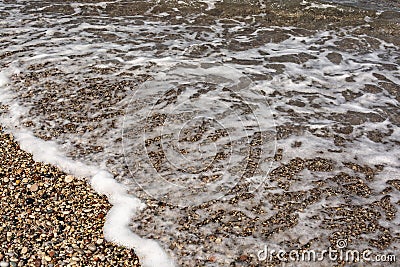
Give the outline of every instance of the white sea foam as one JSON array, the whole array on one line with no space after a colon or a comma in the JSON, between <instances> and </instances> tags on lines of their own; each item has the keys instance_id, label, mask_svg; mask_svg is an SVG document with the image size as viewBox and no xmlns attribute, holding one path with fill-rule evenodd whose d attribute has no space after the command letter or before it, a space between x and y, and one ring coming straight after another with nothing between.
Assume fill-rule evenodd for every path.
<instances>
[{"instance_id":1,"label":"white sea foam","mask_svg":"<svg viewBox=\"0 0 400 267\"><path fill-rule=\"evenodd\" d=\"M215 4L218 2L220 2L223 0L200 0L202 1L198 1L201 2L206 3L208 7L207 6L207 10L210 10L215 8Z\"/></svg>"},{"instance_id":2,"label":"white sea foam","mask_svg":"<svg viewBox=\"0 0 400 267\"><path fill-rule=\"evenodd\" d=\"M157 267L161 266L170 267L174 266L172 259L164 251L157 241L139 237L137 234L133 233L129 226L131 219L147 206L137 198L127 193L127 189L121 184L116 181L111 173L98 167L86 164L79 161L70 159L60 150L58 145L53 141L45 141L36 137L29 131L20 125L19 120L21 116L28 113L28 109L23 107L14 99L12 99L12 94L8 87L6 86L9 80L5 71L0 71L0 103L4 105L10 104L8 113L4 116L0 117L0 123L6 127L5 131L11 131L21 148L33 155L34 160L54 165L66 172L82 178L88 177L93 188L98 194L106 195L112 207L107 213L106 220L104 227L104 236L107 240L119 245L134 249L144 267Z\"/></svg>"},{"instance_id":3,"label":"white sea foam","mask_svg":"<svg viewBox=\"0 0 400 267\"><path fill-rule=\"evenodd\" d=\"M211 25L192 25L196 18L189 17L184 23L170 24L160 17L112 17L106 12L95 19L64 17L61 24L52 16L37 20L38 14L14 14L4 24L4 33L15 35L0 37L11 44L4 49L8 52L21 51L17 56L3 59L5 65L21 67L21 76L11 80L2 74L1 84L15 83L13 88L2 93L2 102L9 104L10 117L5 113L3 118L22 143L34 142L37 150L27 146L38 160L49 160L80 176L91 176L94 189L106 194L114 207L107 218L105 234L108 239L132 248L134 242L147 243L127 229L131 222L134 232L143 237L155 237L180 264L187 266L199 265L226 266L242 254L252 255L256 244L266 243L278 249L286 242L307 242L313 237L328 237L331 233L330 229L319 228L319 221L309 217L316 215L325 218L324 208L350 204L368 205L380 199L388 181L397 179L400 168L399 129L397 120L399 104L394 85L399 84L398 49L395 45L367 36L353 34L350 29L301 33L294 27L255 27L237 19L217 20ZM162 179L168 170L156 169L150 159L151 151L159 145L172 164L198 167L207 156L212 156L227 139L222 138L213 143L200 139L191 147L193 154L179 154L173 141L179 140L173 134L185 125L193 126L190 111L197 110L204 117L213 118L227 126L234 142L231 157L219 166L239 165L231 172L244 170L243 156L246 151L246 136L256 130L246 131L255 118L245 113L238 116L245 101L252 107L264 129L275 124L285 130L277 141L277 148L283 150L281 161L273 162L266 158L260 165L266 171L272 164L272 170L299 157L306 160L319 157L332 161L335 167L332 171L323 172L304 169L294 176L289 188L285 190L267 176L256 173L248 179L265 183L255 191L255 197L229 204L230 194L206 209L198 209L189 214L187 210L155 204L144 207L134 196L149 200L137 183L151 187L155 196L163 195L172 187L157 187L156 178ZM288 193L297 193L315 188L317 180L328 181L341 171L361 178L372 191L370 198L337 194L323 199L293 214L298 216L298 225L290 230L274 231L281 226L278 221L266 228L259 222L251 236L241 237L234 227L222 228L223 221L205 223L220 210L226 211L226 221L231 213L244 213L241 218L268 221L280 211L271 201ZM378 171L373 181L365 181L364 175L344 166L348 162L373 168L382 164L384 171ZM230 90L237 84L237 91L247 100L242 102L224 90L206 90L197 97L190 98L200 89L210 89L209 83L225 83ZM158 266L156 254L164 255L158 247L138 252L139 256ZM44 64L39 70L59 70L62 72L35 80L36 70L27 70L36 64ZM172 195L181 202L188 202L192 187L186 186L181 192L175 188ZM156 113L167 116L164 125L149 125L145 118ZM381 223L396 233L400 219L398 215L394 220ZM165 140L145 149L145 137L156 138L160 136ZM198 238L217 234L223 235L219 243ZM33 139L33 134L51 138L53 143ZM394 189L388 193L395 205L399 193ZM333 51L341 57L334 64L328 58ZM16 19L23 15L27 22L22 30ZM365 92L368 84L378 87L377 92ZM73 4L74 8L83 13L86 4ZM185 218L194 219L193 227L186 228ZM207 261L211 255L221 255L214 264ZM116 186L110 172L126 187ZM348 133L339 133L337 128L352 127ZM122 129L133 134L120 140ZM266 114L270 107L274 116L274 124ZM30 122L34 125L24 131L20 126ZM375 74L384 75L391 83L378 79ZM374 132L382 133L381 141L373 138ZM273 156L274 147L269 143L268 155ZM210 198L206 197L194 196L199 203ZM136 82L143 76L151 77L145 82ZM132 161L142 168L138 174ZM154 249L149 258L142 254ZM49 143L53 149L41 151ZM187 3L179 1L182 11ZM147 135L135 134L145 129ZM214 130L222 126L213 122ZM164 101L169 90L171 99ZM253 208L264 210L259 215ZM319 246L327 246L326 238ZM274 41L275 34L283 40ZM71 124L77 129L67 131ZM90 171L84 166L96 166ZM237 106L225 113L232 104ZM335 137L343 138L341 145ZM31 107L29 116L25 106ZM208 135L213 127L205 129ZM237 45L229 46L234 40Z\"/></svg>"},{"instance_id":4,"label":"white sea foam","mask_svg":"<svg viewBox=\"0 0 400 267\"><path fill-rule=\"evenodd\" d=\"M4 87L9 81L8 77L4 74L6 73L0 72L0 87Z\"/></svg>"},{"instance_id":5,"label":"white sea foam","mask_svg":"<svg viewBox=\"0 0 400 267\"><path fill-rule=\"evenodd\" d=\"M315 8L323 9L330 8L336 8L341 9L337 7L339 6L328 4L323 4L311 2L311 3L307 1L303 0L302 5L308 5L304 8L306 9Z\"/></svg>"}]
</instances>

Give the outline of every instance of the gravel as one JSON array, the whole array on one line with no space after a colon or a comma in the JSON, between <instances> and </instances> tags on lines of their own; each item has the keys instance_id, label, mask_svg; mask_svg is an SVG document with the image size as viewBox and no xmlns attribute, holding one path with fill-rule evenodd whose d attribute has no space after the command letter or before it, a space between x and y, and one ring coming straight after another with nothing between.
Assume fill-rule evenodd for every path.
<instances>
[{"instance_id":1,"label":"gravel","mask_svg":"<svg viewBox=\"0 0 400 267\"><path fill-rule=\"evenodd\" d=\"M12 135L4 133L0 126L0 187L1 201L0 216L2 220L0 228L0 266L121 266L140 266L139 260L134 251L105 241L102 231L106 215L111 206L107 201L106 197L96 194L87 183L75 177L65 174L56 167L37 162L32 159L32 155L20 149L18 144L14 141Z\"/></svg>"}]
</instances>

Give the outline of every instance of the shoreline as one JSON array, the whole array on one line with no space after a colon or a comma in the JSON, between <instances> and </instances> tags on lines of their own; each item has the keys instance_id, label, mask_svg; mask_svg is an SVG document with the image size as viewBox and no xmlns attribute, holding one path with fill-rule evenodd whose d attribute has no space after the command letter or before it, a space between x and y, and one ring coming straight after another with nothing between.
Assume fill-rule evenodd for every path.
<instances>
[{"instance_id":1,"label":"shoreline","mask_svg":"<svg viewBox=\"0 0 400 267\"><path fill-rule=\"evenodd\" d=\"M133 3L110 3L96 10L88 4L71 11L70 4L51 5L42 9L40 14L32 13L42 4L32 3L24 10L27 21L43 30L47 28L37 23L37 18L53 17L56 12L65 15L66 24L87 37L79 37L88 42L103 40L101 47L110 52L98 52L96 48L87 48L87 52L65 49L61 36L74 43L75 34L64 32L63 26L50 25L51 33L35 46L29 45L35 29L14 38L12 26L18 27L17 15L10 13L8 39L27 40L14 45L0 57L0 66L9 69L21 63L21 72L11 78L17 101L32 107L29 114L14 118L42 140L71 140L77 158L93 155L105 155L110 172L122 176L128 169L115 163L126 157L113 145L122 142L114 133L119 129L116 124L124 113L119 101L127 99L131 89L141 84L157 69L159 57L181 54L191 59L210 58L245 69L255 67L251 79L268 81L264 93L280 121L277 127L278 151L272 158L277 166L269 175L271 185L257 194L247 194L244 185L231 200L180 210L148 198L139 197L150 205L124 225L138 225L135 234L161 243L166 252L176 256L181 266L200 266L231 263L235 266L257 266L256 241L265 241L288 250L295 248L318 249L333 246L344 239L355 248L371 247L379 252L392 252L397 248L399 233L393 230L400 203L397 177L391 177L388 167L373 162L376 157L381 164L382 157L376 153L389 144L389 160L398 155L395 150L398 120L394 115L398 110L395 104L377 106L379 101L399 101L398 59L393 57L398 50L400 26L399 13L387 11L381 13L355 8L320 8L309 1L294 0L278 5L246 5L240 1L215 3L215 8L207 9L206 4L182 5L180 10L167 2L154 6L147 24L140 17L152 5L141 1ZM142 253L143 244L135 251L104 241L103 230L109 238L104 222L112 205L92 188L84 177L80 180L51 165L34 161L31 154L24 152L9 134L4 133L0 124L0 178L3 224L0 228L2 243L0 266L148 266ZM144 33L136 33L127 22L117 22L123 29L109 29L96 22L96 27L78 23L103 14L106 22L114 22L113 18L138 17L131 22ZM23 61L33 54L44 55L54 44L55 52L49 60L38 57L31 61ZM141 59L126 52L143 54L144 58L153 59L147 67ZM119 38L120 34L137 37L138 44ZM113 59L120 58L137 63L124 63L123 67ZM192 31L197 32L196 37L176 37ZM167 25L166 29L155 33L158 23ZM155 55L146 48L152 40ZM8 106L0 104L0 113L7 112ZM156 142L149 152L159 152ZM247 51L254 52L248 59L242 55ZM169 43L183 42L169 50ZM214 46L213 37L224 40ZM166 94L167 106L174 99ZM152 259L158 259L153 250L149 250ZM345 103L361 109L344 108ZM123 233L124 241L130 242L131 238ZM61 57L66 58L66 63L58 64ZM97 63L110 63L99 69ZM199 90L196 95L209 93ZM238 239L243 245L234 245ZM231 27L239 31L228 32Z\"/></svg>"},{"instance_id":2,"label":"shoreline","mask_svg":"<svg viewBox=\"0 0 400 267\"><path fill-rule=\"evenodd\" d=\"M84 181L67 174L53 166L33 161L32 155L20 149L18 144L14 141L12 135L5 133L0 125L0 178L2 189L1 206L0 213L3 218L3 223L0 229L1 246L0 259L0 266L140 266L139 259L133 250L118 246L104 240L103 229L106 215L111 206L107 201L106 196L100 196ZM95 214L94 219L86 216L91 214Z\"/></svg>"}]
</instances>

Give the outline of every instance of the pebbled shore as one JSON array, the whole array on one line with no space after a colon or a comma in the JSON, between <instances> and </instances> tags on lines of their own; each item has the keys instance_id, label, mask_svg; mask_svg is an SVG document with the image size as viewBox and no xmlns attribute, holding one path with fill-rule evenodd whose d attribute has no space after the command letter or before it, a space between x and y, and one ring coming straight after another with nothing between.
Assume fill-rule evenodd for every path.
<instances>
[{"instance_id":1,"label":"pebbled shore","mask_svg":"<svg viewBox=\"0 0 400 267\"><path fill-rule=\"evenodd\" d=\"M104 240L102 229L106 215L111 206L107 201L106 197L96 194L87 183L72 176L66 174L53 166L33 161L32 155L20 149L18 144L14 141L12 135L4 133L0 126L0 185L1 203L0 214L1 218L0 231L0 266L133 266L140 266L139 260L133 250L117 246Z\"/></svg>"},{"instance_id":2,"label":"pebbled shore","mask_svg":"<svg viewBox=\"0 0 400 267\"><path fill-rule=\"evenodd\" d=\"M319 251L344 243L349 250L371 249L373 255L397 256L400 246L399 218L400 200L400 179L395 164L364 163L362 152L368 150L372 154L387 155L385 148L398 147L400 87L399 77L400 13L387 11L381 13L351 7L319 8L315 1L292 0L284 1L255 1L227 0L215 4L215 9L196 1L134 1L113 1L103 6L96 5L92 0L81 0L79 5L66 1L56 4L36 0L25 4L10 0L0 14L6 17L3 31L0 35L0 69L21 68L21 72L9 78L17 102L31 108L18 122L39 138L69 144L67 155L73 159L104 162L118 181L132 183L131 192L147 203L147 208L131 220L138 236L158 240L180 266L279 266L285 264L275 257L269 262L258 260L257 253L266 246L291 251ZM153 199L138 190L130 175L124 153L119 152L122 143L118 123L124 115L131 91L159 72L158 60L169 56L202 62L202 58L242 69L254 82L265 81L265 96L276 115L277 152L266 160L275 161L266 185L255 194L250 194L243 182L228 199L180 209ZM104 242L101 229L110 206L104 197L97 196L84 182L70 176L53 167L34 162L30 155L20 150L8 134L0 133L0 189L2 206L0 266L138 266L138 260L132 251ZM159 136L145 140L148 152L137 158L147 160L151 157L158 169L164 154ZM255 163L259 160L260 140L254 134L244 166L249 177L256 172ZM289 266L361 266L359 262L331 261L294 263ZM175 90L167 91L160 97L167 106L176 107L185 84ZM162 110L145 124L156 128L173 117ZM365 266L396 266L394 257L385 262ZM193 100L212 91L196 89ZM147 62L135 61L143 55ZM245 110L246 105L237 105L238 110ZM219 162L227 162L221 152ZM363 109L355 110L350 108L354 104ZM91 44L85 49L80 49L82 44ZM172 63L178 67L182 62L178 60ZM22 22L26 29L18 32ZM336 109L345 104L348 108Z\"/></svg>"}]
</instances>

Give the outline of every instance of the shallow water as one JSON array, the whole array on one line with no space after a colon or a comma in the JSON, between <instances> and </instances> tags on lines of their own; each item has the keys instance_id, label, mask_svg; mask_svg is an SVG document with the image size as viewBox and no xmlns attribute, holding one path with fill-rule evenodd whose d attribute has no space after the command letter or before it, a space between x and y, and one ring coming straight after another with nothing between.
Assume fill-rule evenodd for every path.
<instances>
[{"instance_id":1,"label":"shallow water","mask_svg":"<svg viewBox=\"0 0 400 267\"><path fill-rule=\"evenodd\" d=\"M18 103L20 114L9 125L26 128L41 139L55 141L70 158L107 169L136 196L149 205L133 219L131 229L141 236L158 240L179 266L258 266L257 252L266 245L275 249L326 249L342 239L349 240L349 247L359 249L371 248L376 253L398 253L399 219L398 215L400 155L399 144L400 51L397 45L370 35L368 29L372 13L365 13L365 20L353 26L319 29L260 22L262 10L252 16L212 14L230 8L215 1L200 3L180 2L171 6L117 1L105 2L56 3L7 1L1 5L0 70L10 77L10 87L16 97L4 104L11 105ZM302 7L319 11L321 6L301 2ZM383 235L388 241L381 244ZM4 110L3 119L9 116Z\"/></svg>"},{"instance_id":2,"label":"shallow water","mask_svg":"<svg viewBox=\"0 0 400 267\"><path fill-rule=\"evenodd\" d=\"M334 3L351 6L369 9L379 11L395 11L399 12L400 10L400 1L396 0L375 1L357 0L324 0L324 2L329 2Z\"/></svg>"}]
</instances>

